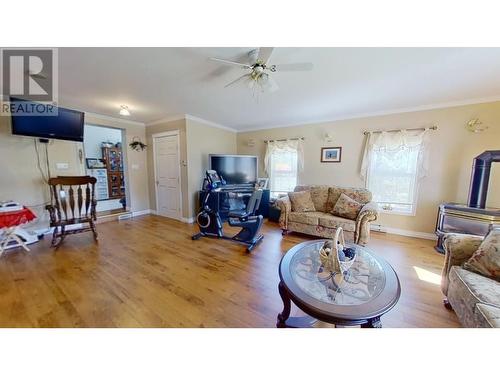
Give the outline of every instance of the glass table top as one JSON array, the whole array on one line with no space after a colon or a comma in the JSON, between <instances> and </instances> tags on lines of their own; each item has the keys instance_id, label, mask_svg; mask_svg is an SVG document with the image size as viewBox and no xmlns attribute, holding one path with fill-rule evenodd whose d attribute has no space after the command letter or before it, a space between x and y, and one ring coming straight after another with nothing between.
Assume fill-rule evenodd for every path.
<instances>
[{"instance_id":1,"label":"glass table top","mask_svg":"<svg viewBox=\"0 0 500 375\"><path fill-rule=\"evenodd\" d=\"M356 258L352 266L343 274L323 270L318 252L324 242L315 242L305 245L294 254L290 262L290 271L292 279L299 289L314 299L333 305L360 305L375 299L384 289L386 281L385 271L376 258L359 246L348 244L347 247L356 248Z\"/></svg>"}]
</instances>

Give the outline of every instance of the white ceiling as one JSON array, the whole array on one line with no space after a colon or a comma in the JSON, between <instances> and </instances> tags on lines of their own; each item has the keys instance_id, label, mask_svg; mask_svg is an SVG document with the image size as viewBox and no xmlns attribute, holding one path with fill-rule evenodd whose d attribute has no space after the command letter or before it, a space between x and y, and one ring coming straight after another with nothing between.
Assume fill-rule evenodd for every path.
<instances>
[{"instance_id":1,"label":"white ceiling","mask_svg":"<svg viewBox=\"0 0 500 375\"><path fill-rule=\"evenodd\" d=\"M238 130L317 122L430 106L436 107L470 101L486 101L493 98L500 99L500 48L276 48L271 58L272 63L312 62L315 68L309 72L275 72L273 76L281 88L277 92L260 94L257 100L247 88L238 86L226 88L223 86L244 73L237 68L221 66L207 58L216 57L246 62L246 53L253 48L59 48L59 98L62 106L118 117L119 105L127 104L132 114L128 119L146 123L171 116L187 114L205 119Z\"/></svg>"}]
</instances>

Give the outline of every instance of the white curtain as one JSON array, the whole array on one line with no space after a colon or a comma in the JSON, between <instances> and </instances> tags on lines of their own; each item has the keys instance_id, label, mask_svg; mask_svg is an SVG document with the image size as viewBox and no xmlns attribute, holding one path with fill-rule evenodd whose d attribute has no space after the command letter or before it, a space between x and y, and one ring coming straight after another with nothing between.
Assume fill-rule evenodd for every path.
<instances>
[{"instance_id":1,"label":"white curtain","mask_svg":"<svg viewBox=\"0 0 500 375\"><path fill-rule=\"evenodd\" d=\"M361 177L366 178L366 177L374 151L385 151L389 153L394 153L404 148L409 148L414 150L418 150L417 165L417 178L420 179L427 175L429 160L429 140L430 128L424 130L410 131L404 130L393 132L369 133L367 138L362 161L360 171Z\"/></svg>"},{"instance_id":2,"label":"white curtain","mask_svg":"<svg viewBox=\"0 0 500 375\"><path fill-rule=\"evenodd\" d=\"M266 173L269 175L271 171L271 155L279 153L297 152L297 170L302 171L304 166L304 162L303 139L296 139L298 140L270 141L268 142L264 161Z\"/></svg>"}]
</instances>

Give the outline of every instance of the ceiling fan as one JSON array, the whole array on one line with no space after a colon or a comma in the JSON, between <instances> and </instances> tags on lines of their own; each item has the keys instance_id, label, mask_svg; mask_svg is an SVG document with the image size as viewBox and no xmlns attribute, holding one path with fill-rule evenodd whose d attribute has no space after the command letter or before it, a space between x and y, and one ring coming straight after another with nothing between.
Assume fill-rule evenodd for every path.
<instances>
[{"instance_id":1,"label":"ceiling fan","mask_svg":"<svg viewBox=\"0 0 500 375\"><path fill-rule=\"evenodd\" d=\"M248 52L249 63L243 63L212 57L210 60L227 65L240 68L249 72L225 85L226 88L239 82L244 82L250 89L271 92L275 91L279 88L276 82L273 78L270 73L292 71L309 71L313 69L313 64L311 63L268 64L274 48L272 47L262 47Z\"/></svg>"}]
</instances>

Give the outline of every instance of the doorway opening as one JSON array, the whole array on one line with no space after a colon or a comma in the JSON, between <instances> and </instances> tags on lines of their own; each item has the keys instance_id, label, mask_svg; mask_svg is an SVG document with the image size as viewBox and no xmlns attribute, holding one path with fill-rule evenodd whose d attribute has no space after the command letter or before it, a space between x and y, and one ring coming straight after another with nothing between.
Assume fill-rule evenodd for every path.
<instances>
[{"instance_id":1,"label":"doorway opening","mask_svg":"<svg viewBox=\"0 0 500 375\"><path fill-rule=\"evenodd\" d=\"M88 124L85 124L84 139L85 167L85 174L95 177L97 180L95 190L97 205L96 209L98 217L122 213L127 211L127 196L125 176L125 168L126 164L122 147L124 136L124 129L113 128Z\"/></svg>"}]
</instances>

